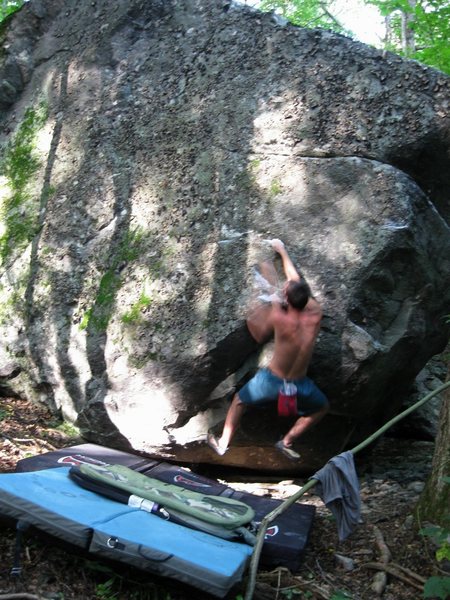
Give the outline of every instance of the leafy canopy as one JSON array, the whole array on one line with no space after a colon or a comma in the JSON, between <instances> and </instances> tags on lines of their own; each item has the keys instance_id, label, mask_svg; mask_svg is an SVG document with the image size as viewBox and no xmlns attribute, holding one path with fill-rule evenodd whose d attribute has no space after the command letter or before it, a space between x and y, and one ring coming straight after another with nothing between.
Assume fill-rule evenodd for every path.
<instances>
[{"instance_id":1,"label":"leafy canopy","mask_svg":"<svg viewBox=\"0 0 450 600\"><path fill-rule=\"evenodd\" d=\"M367 0L367 3L376 6L382 15L391 19L391 25L394 36L393 42L389 43L387 49L392 50L450 74L450 47L448 42L450 34L450 0ZM408 16L408 27L412 33L414 41L414 48L407 51L401 49L402 37L402 16Z\"/></svg>"},{"instance_id":2,"label":"leafy canopy","mask_svg":"<svg viewBox=\"0 0 450 600\"><path fill-rule=\"evenodd\" d=\"M0 23L5 20L5 18L19 9L24 4L24 0L0 0Z\"/></svg>"},{"instance_id":3,"label":"leafy canopy","mask_svg":"<svg viewBox=\"0 0 450 600\"><path fill-rule=\"evenodd\" d=\"M450 37L450 0L364 0L365 4L375 6L386 20L387 26L384 49L395 52L408 58L414 59L444 72L450 75L450 45L448 41ZM264 11L274 11L280 14L294 24L305 27L330 29L336 32L356 38L354 34L339 21L335 0L260 0L257 6ZM413 42L407 46L404 42L407 34Z\"/></svg>"},{"instance_id":4,"label":"leafy canopy","mask_svg":"<svg viewBox=\"0 0 450 600\"><path fill-rule=\"evenodd\" d=\"M265 12L274 11L287 19L293 24L308 28L317 28L330 29L339 33L351 35L351 32L342 25L337 17L333 13L332 6L332 1L306 0L261 0L258 4L258 8Z\"/></svg>"}]
</instances>

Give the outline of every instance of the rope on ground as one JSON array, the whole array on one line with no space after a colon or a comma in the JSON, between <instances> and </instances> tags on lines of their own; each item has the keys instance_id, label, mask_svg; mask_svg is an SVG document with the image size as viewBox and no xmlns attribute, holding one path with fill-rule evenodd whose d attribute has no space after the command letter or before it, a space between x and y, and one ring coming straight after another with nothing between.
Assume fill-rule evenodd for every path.
<instances>
[{"instance_id":1,"label":"rope on ground","mask_svg":"<svg viewBox=\"0 0 450 600\"><path fill-rule=\"evenodd\" d=\"M264 542L265 535L270 523L283 513L309 490L319 482L314 479L310 479L305 485L289 498L263 518L259 527L256 537L256 542L252 554L249 567L249 578L244 600L252 600L254 592L259 561L260 556ZM416 410L435 396L450 386L450 380L434 390L410 407L397 415L389 421L365 440L351 450L354 455L369 445L396 423Z\"/></svg>"}]
</instances>

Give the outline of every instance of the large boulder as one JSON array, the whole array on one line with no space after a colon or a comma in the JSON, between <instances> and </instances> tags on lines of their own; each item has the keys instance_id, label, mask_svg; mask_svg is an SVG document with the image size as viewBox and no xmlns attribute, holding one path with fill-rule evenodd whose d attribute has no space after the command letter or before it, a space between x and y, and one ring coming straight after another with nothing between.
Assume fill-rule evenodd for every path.
<instances>
[{"instance_id":1,"label":"large boulder","mask_svg":"<svg viewBox=\"0 0 450 600\"><path fill-rule=\"evenodd\" d=\"M311 471L350 443L356 443L400 409L402 396L431 357L443 350L448 339L450 237L449 232L449 79L441 73L328 32L279 24L274 16L221 0L162 1L118 0L112 12L110 2L31 0L9 23L3 35L2 73L21 56L28 69L20 87L3 75L16 94L3 93L3 232L0 240L2 318L0 392L21 395L48 404L79 425L87 440L186 462L215 462L259 469ZM274 407L247 413L231 450L219 460L203 442L207 430L220 430L232 394L270 355L270 344L259 348L246 329L245 319L254 291L253 265L275 258L265 239L282 238L325 310L324 321L309 373L330 398L332 412L298 444L304 459L295 467L274 451L273 444L290 423L277 417ZM17 177L13 159L21 148L27 154L29 167Z\"/></svg>"}]
</instances>

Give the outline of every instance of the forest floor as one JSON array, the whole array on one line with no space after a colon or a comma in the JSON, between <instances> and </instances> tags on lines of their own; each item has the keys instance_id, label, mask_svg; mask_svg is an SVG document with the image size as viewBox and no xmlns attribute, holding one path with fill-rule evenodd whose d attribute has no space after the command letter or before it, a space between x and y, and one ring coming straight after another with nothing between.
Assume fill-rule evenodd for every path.
<instances>
[{"instance_id":1,"label":"forest floor","mask_svg":"<svg viewBox=\"0 0 450 600\"><path fill-rule=\"evenodd\" d=\"M299 501L316 506L316 515L300 572L295 574L281 568L268 572L259 569L254 596L255 600L345 600L372 600L382 594L383 600L418 600L423 597L423 581L438 572L434 546L428 538L421 535L412 518L412 512L430 468L433 450L433 443L407 440L385 440L357 465L361 486L362 522L347 540L339 543L335 521L313 489ZM170 580L155 577L122 565L99 562L89 556L81 556L79 551L35 532L27 536L22 558L23 571L19 578L10 575L14 559L15 534L10 524L0 523L0 600L14 599L33 600L205 600L212 597ZM37 408L23 400L0 398L0 472L14 471L17 460L83 442L76 433L54 419L45 408ZM297 480L245 482L227 480L232 487L275 498L288 498L305 482ZM244 596L247 579L229 595L230 600L240 599ZM388 561L384 572L379 566L383 558Z\"/></svg>"}]
</instances>

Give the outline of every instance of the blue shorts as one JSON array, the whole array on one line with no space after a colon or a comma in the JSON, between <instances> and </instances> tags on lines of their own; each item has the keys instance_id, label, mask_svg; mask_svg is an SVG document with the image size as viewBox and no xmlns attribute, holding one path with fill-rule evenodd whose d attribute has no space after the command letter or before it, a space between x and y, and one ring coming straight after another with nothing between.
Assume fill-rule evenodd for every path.
<instances>
[{"instance_id":1,"label":"blue shorts","mask_svg":"<svg viewBox=\"0 0 450 600\"><path fill-rule=\"evenodd\" d=\"M279 392L283 385L283 379L276 376L268 368L262 368L239 390L238 395L242 403L246 405L260 405L277 400ZM326 397L310 378L306 377L287 381L296 385L297 391L298 416L307 416L315 413L329 405Z\"/></svg>"}]
</instances>

